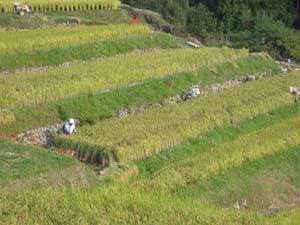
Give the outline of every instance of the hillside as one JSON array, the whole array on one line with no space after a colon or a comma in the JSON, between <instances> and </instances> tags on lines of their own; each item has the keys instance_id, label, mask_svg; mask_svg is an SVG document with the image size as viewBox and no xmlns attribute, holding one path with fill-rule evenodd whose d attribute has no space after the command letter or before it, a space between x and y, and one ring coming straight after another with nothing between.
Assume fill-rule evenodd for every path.
<instances>
[{"instance_id":1,"label":"hillside","mask_svg":"<svg viewBox=\"0 0 300 225\"><path fill-rule=\"evenodd\" d=\"M146 16L150 14L161 18L158 14L125 6L114 0L57 1L35 0L26 1L31 11L30 15L15 15L11 1L0 2L0 225L15 225L45 224L50 225L134 224L269 225L298 225L300 221L300 104L300 66L293 58L291 63L277 61L267 52L229 46L202 46L196 49L189 41L196 41L194 34L175 31L164 33L163 25L172 26L169 20L159 27ZM66 136L62 125L71 118L75 118L76 132Z\"/></svg>"},{"instance_id":2,"label":"hillside","mask_svg":"<svg viewBox=\"0 0 300 225\"><path fill-rule=\"evenodd\" d=\"M291 59L298 62L300 61L299 37L300 21L300 0L283 0L279 1L273 0L263 1L259 0L243 1L221 0L162 0L158 1L154 0L123 0L123 2L137 8L145 8L160 13L167 22L173 24L172 32L178 34L185 34L194 36L201 40L204 44L211 46L220 46L225 45L237 48L247 48L252 52L264 51L269 53L272 57L278 60L284 60Z\"/></svg>"}]
</instances>

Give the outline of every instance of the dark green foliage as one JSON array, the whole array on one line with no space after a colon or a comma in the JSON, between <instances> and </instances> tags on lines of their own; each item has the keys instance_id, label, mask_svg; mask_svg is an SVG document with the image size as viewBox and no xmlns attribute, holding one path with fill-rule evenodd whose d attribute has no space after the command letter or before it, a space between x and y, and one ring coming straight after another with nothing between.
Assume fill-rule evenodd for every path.
<instances>
[{"instance_id":1,"label":"dark green foliage","mask_svg":"<svg viewBox=\"0 0 300 225\"><path fill-rule=\"evenodd\" d=\"M163 14L165 18L172 23L180 22L180 28L200 38L206 45L221 45L228 44L228 40L233 46L240 47L246 47L253 51L265 51L280 60L286 59L290 57L299 62L300 53L299 49L300 43L299 38L299 32L294 30L293 28L299 29L300 25L300 5L299 0L284 0L280 1L274 0L265 1L257 0L234 0L189 0L189 6L182 8L182 0L172 0L170 4L164 4L165 2L169 3L171 1L150 1L146 0L132 1L129 0L124 2L139 7L143 7L155 10ZM174 7L175 12L170 16L168 5L177 5L181 7Z\"/></svg>"},{"instance_id":2,"label":"dark green foliage","mask_svg":"<svg viewBox=\"0 0 300 225\"><path fill-rule=\"evenodd\" d=\"M201 3L207 6L211 11L215 13L216 18L220 21L224 22L227 31L241 29L243 29L243 18L250 15L255 17L257 15L263 12L270 16L274 20L278 20L284 22L288 27L292 26L297 17L297 11L299 12L299 8L297 9L297 7L296 1L288 0L284 0L280 1L274 0L263 1L259 0L250 0L252 1L244 0L234 0L236 1L228 0L190 0L190 5L194 6ZM295 4L292 3L295 2Z\"/></svg>"},{"instance_id":3,"label":"dark green foliage","mask_svg":"<svg viewBox=\"0 0 300 225\"><path fill-rule=\"evenodd\" d=\"M243 29L243 18L250 15L255 16L261 12L264 12L275 20L281 21L290 27L292 26L298 17L297 12L299 13L299 6L297 9L297 0L294 1L290 0L281 0L283 1L271 0L267 1L255 0L250 1L246 0L193 0L186 1L182 0L166 0L160 1L150 0L123 0L124 3L137 7L152 9L161 13L171 22L176 21L184 22L183 15L187 15L190 7L194 7L200 4L205 5L209 10L215 14L216 19L220 22L224 23L226 32L234 30Z\"/></svg>"},{"instance_id":4,"label":"dark green foliage","mask_svg":"<svg viewBox=\"0 0 300 225\"><path fill-rule=\"evenodd\" d=\"M227 36L230 41L233 47L246 47L253 51L265 51L269 53L274 57L278 59L284 59L291 58L299 62L300 60L300 32L296 30L291 29L287 27L281 22L275 22L269 19L266 19L256 24L252 29L245 31L234 33L228 34Z\"/></svg>"},{"instance_id":5,"label":"dark green foliage","mask_svg":"<svg viewBox=\"0 0 300 225\"><path fill-rule=\"evenodd\" d=\"M159 0L161 1L153 0L126 0L122 1L126 4L129 4L135 7L142 8L150 9L156 11L160 13L164 16L164 18L170 22L179 26L184 26L186 22L187 12L188 8L189 10L189 5L188 0Z\"/></svg>"},{"instance_id":6,"label":"dark green foliage","mask_svg":"<svg viewBox=\"0 0 300 225\"><path fill-rule=\"evenodd\" d=\"M225 31L229 31L239 29L241 26L241 20L243 13L245 13L248 9L247 4L247 0L231 1L226 0L224 1L219 1L219 3L216 9L217 15L220 22L221 20L224 24Z\"/></svg>"},{"instance_id":7,"label":"dark green foliage","mask_svg":"<svg viewBox=\"0 0 300 225\"><path fill-rule=\"evenodd\" d=\"M208 33L216 32L217 30L217 21L213 14L211 13L205 5L201 4L198 5L190 8L188 15L187 24L187 28L188 32L189 32L202 38L202 39L206 39Z\"/></svg>"}]
</instances>

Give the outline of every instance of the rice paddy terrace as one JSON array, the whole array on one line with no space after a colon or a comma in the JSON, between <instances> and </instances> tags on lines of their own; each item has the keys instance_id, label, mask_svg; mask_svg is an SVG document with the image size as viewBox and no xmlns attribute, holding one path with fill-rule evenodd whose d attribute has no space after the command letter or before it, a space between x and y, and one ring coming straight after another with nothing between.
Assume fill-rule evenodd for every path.
<instances>
[{"instance_id":1,"label":"rice paddy terrace","mask_svg":"<svg viewBox=\"0 0 300 225\"><path fill-rule=\"evenodd\" d=\"M298 225L300 221L300 105L289 91L289 87L300 87L300 73L296 71L283 73L281 66L265 53L251 53L246 49L206 47L195 49L185 44L187 40L154 30L146 24L122 24L62 26L25 30L0 30L0 224L51 224L55 225L96 224L248 224L254 225L293 224ZM118 10L119 2L110 0L76 1L33 1L26 1L35 11L78 10ZM70 118L76 118L80 123L75 134L66 136L59 132L47 133L48 146L35 146L40 131L61 123ZM200 95L190 100L184 97L189 89L196 86L200 89ZM4 14L11 6L9 1L1 1L0 8ZM37 136L29 137L32 132L38 132Z\"/></svg>"}]
</instances>

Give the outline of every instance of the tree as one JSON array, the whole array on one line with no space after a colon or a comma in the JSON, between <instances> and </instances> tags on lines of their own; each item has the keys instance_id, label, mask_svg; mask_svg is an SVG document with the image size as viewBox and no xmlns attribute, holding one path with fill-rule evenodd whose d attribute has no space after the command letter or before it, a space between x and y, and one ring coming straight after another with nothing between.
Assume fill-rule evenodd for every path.
<instances>
[{"instance_id":1,"label":"tree","mask_svg":"<svg viewBox=\"0 0 300 225\"><path fill-rule=\"evenodd\" d=\"M204 40L208 33L216 32L217 30L217 21L212 12L210 12L208 8L204 5L200 3L196 6L190 8L188 15L187 22L187 30L191 33L200 37Z\"/></svg>"},{"instance_id":2,"label":"tree","mask_svg":"<svg viewBox=\"0 0 300 225\"><path fill-rule=\"evenodd\" d=\"M166 20L174 24L179 25L185 25L187 16L187 12L189 8L189 5L188 0L159 0L161 1L156 1L159 6L158 5L159 10L163 15Z\"/></svg>"}]
</instances>

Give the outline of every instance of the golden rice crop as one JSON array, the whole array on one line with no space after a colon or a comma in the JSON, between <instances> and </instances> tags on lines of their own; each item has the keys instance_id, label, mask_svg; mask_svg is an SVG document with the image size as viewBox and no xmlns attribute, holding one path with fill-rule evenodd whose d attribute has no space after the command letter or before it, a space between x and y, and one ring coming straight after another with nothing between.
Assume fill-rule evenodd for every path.
<instances>
[{"instance_id":1,"label":"golden rice crop","mask_svg":"<svg viewBox=\"0 0 300 225\"><path fill-rule=\"evenodd\" d=\"M62 27L57 27L38 29L18 31L13 31L1 32L0 39L0 52L9 52L23 50L27 50L29 51L41 49L48 49L58 47L62 47L79 44L85 42L97 40L106 40L118 38L125 38L131 35L140 35L153 33L152 32L148 25L137 25L121 24L119 25L95 26Z\"/></svg>"},{"instance_id":2,"label":"golden rice crop","mask_svg":"<svg viewBox=\"0 0 300 225\"><path fill-rule=\"evenodd\" d=\"M151 224L160 225L180 225L184 224L193 225L266 225L297 225L299 222L299 214L300 210L287 210L283 213L276 216L265 216L261 214L242 210L234 210L229 208L223 209L219 207L205 203L197 198L187 198L176 195L166 194L158 192L147 192L138 187L133 187L127 184L121 184L114 182L110 185L97 185L87 188L74 188L73 186L69 188L48 188L44 190L34 190L18 193L14 193L10 196L1 198L1 204L2 208L5 213L0 214L0 218L3 224L20 224L25 225L40 224L55 225L59 224L64 225L71 225L80 224L84 225L93 224L108 224L121 225L143 224L147 225Z\"/></svg>"},{"instance_id":3,"label":"golden rice crop","mask_svg":"<svg viewBox=\"0 0 300 225\"><path fill-rule=\"evenodd\" d=\"M109 10L116 9L121 5L120 1L116 0L19 0L21 1L17 1L22 4L26 4L30 7L32 11L38 12L51 11L64 11L87 10ZM8 0L2 0L0 3L0 8L1 12L12 12L13 10L13 3L15 2Z\"/></svg>"},{"instance_id":4,"label":"golden rice crop","mask_svg":"<svg viewBox=\"0 0 300 225\"><path fill-rule=\"evenodd\" d=\"M87 143L100 146L113 150L120 161L128 161L143 158L167 148L183 142L191 138L197 137L215 128L229 123L234 124L238 124L244 120L251 118L259 114L270 112L282 106L294 103L294 98L289 92L289 86L300 86L300 73L290 74L291 75L266 78L241 86L235 89L228 90L219 95L202 97L189 102L162 107L158 109L154 109L142 114L133 115L123 119L112 119L100 122L95 125L82 127L77 135L71 137L71 141Z\"/></svg>"},{"instance_id":5,"label":"golden rice crop","mask_svg":"<svg viewBox=\"0 0 300 225\"><path fill-rule=\"evenodd\" d=\"M187 49L167 50L143 53L134 53L93 61L83 62L69 66L62 66L45 71L36 73L21 73L11 76L0 76L0 109L5 109L34 104L46 103L52 101L80 95L84 93L93 93L98 91L102 91L145 81L146 79L163 77L175 73L185 71L193 71L203 67L230 61L250 55L247 50L236 50L228 48L204 48L200 49Z\"/></svg>"}]
</instances>

